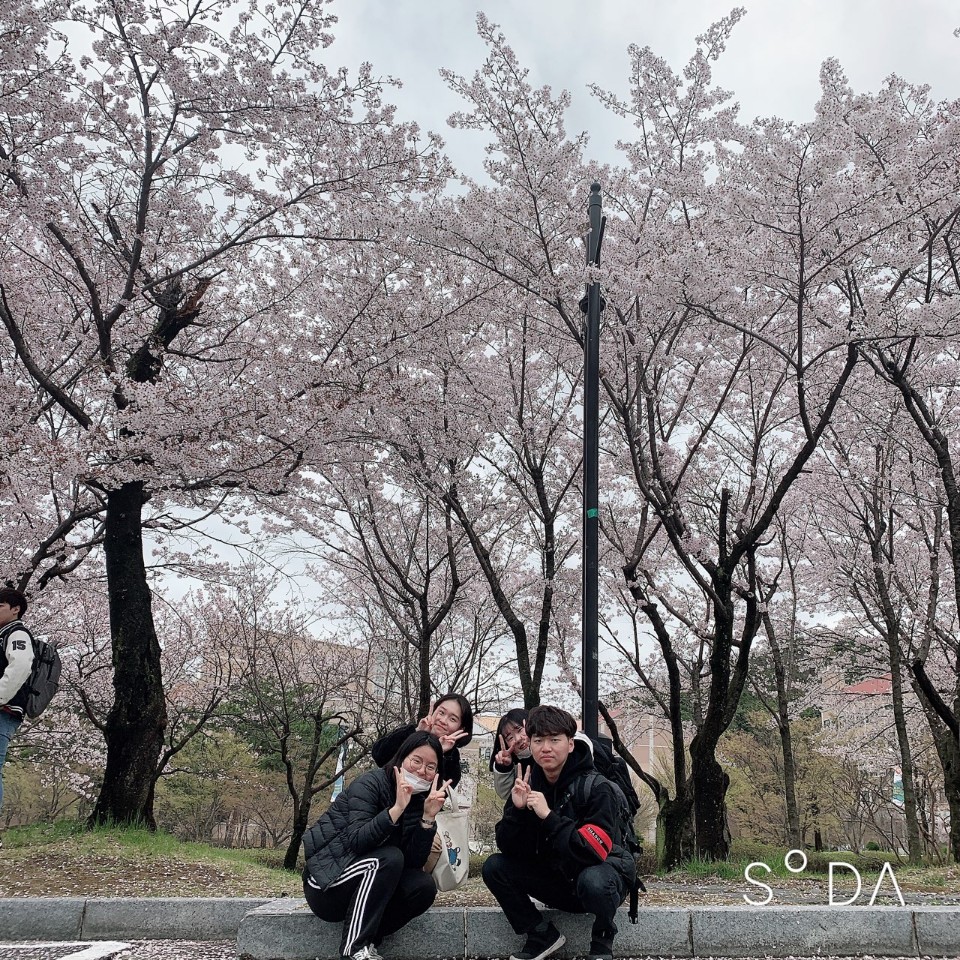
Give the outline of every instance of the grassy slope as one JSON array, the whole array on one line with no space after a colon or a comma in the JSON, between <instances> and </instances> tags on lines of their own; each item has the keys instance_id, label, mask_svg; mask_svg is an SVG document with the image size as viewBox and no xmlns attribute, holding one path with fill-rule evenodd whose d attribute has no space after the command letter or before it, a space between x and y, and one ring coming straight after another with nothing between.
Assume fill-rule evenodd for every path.
<instances>
[{"instance_id":1,"label":"grassy slope","mask_svg":"<svg viewBox=\"0 0 960 960\"><path fill-rule=\"evenodd\" d=\"M89 832L76 823L66 823L5 830L0 858L0 896L241 896L260 897L303 896L299 875L279 869L279 858L274 851L231 850L193 843L184 843L167 834L138 830L98 829Z\"/></svg>"},{"instance_id":2,"label":"grassy slope","mask_svg":"<svg viewBox=\"0 0 960 960\"><path fill-rule=\"evenodd\" d=\"M170 835L142 830L98 829L89 832L76 823L62 823L7 830L3 836L4 845L0 852L0 896L160 896L303 897L299 874L279 869L282 851L234 850L180 841ZM826 865L829 860L853 862L862 873L865 904L873 888L886 855L821 854L800 877L784 870L782 850L755 844L735 844L730 863L694 863L664 876L648 878L646 904L683 905L702 903L743 903L744 891L759 899L763 892L743 881L743 868L752 861L764 861L774 869L769 877L755 870L752 876L769 882L775 889L794 888L805 902L825 903ZM960 899L960 870L955 866L932 868L909 868L894 863L895 875L904 893L915 891L941 894L951 903ZM438 896L437 904L493 904L478 875L480 863L473 857L471 877L459 890ZM851 873L837 872L837 892L853 884ZM883 892L893 893L888 881L884 883Z\"/></svg>"}]
</instances>

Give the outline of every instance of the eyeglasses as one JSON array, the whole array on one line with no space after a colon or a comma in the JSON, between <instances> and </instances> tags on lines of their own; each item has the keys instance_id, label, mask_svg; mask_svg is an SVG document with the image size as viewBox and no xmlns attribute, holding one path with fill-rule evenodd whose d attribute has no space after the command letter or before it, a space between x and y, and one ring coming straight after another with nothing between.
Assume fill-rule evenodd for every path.
<instances>
[{"instance_id":1,"label":"eyeglasses","mask_svg":"<svg viewBox=\"0 0 960 960\"><path fill-rule=\"evenodd\" d=\"M408 755L405 762L414 770L421 770L429 776L436 774L438 768L435 763L425 762L419 757L412 755Z\"/></svg>"}]
</instances>

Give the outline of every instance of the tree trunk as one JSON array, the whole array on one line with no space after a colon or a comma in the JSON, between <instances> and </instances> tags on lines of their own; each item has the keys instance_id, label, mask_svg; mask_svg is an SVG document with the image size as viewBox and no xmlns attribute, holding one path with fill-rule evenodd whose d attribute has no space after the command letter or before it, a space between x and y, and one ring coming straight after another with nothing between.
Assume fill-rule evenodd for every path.
<instances>
[{"instance_id":1,"label":"tree trunk","mask_svg":"<svg viewBox=\"0 0 960 960\"><path fill-rule=\"evenodd\" d=\"M691 746L691 775L693 786L693 803L697 853L705 860L726 860L730 850L730 835L728 826L725 796L729 783L729 777L715 758L715 745L703 750L703 743L697 748L698 735Z\"/></svg>"},{"instance_id":2,"label":"tree trunk","mask_svg":"<svg viewBox=\"0 0 960 960\"><path fill-rule=\"evenodd\" d=\"M944 791L950 813L949 845L953 863L960 863L960 748L954 735L943 723L920 692L922 700L942 769L944 781ZM935 823L931 823L931 830L935 837Z\"/></svg>"},{"instance_id":3,"label":"tree trunk","mask_svg":"<svg viewBox=\"0 0 960 960\"><path fill-rule=\"evenodd\" d=\"M696 852L692 799L688 792L685 798L671 800L664 791L660 804L656 826L656 849L658 869L669 870L694 856Z\"/></svg>"},{"instance_id":4,"label":"tree trunk","mask_svg":"<svg viewBox=\"0 0 960 960\"><path fill-rule=\"evenodd\" d=\"M904 809L906 820L908 856L909 863L922 863L923 855L917 812L917 801L913 771L911 747L909 741L904 711L902 679L898 636L891 637L888 633L888 643L892 683L893 710L901 763L901 771L904 794Z\"/></svg>"},{"instance_id":5,"label":"tree trunk","mask_svg":"<svg viewBox=\"0 0 960 960\"><path fill-rule=\"evenodd\" d=\"M432 636L428 635L426 631L422 631L418 653L419 657L419 705L416 719L426 716L430 711L432 691L430 673L430 657Z\"/></svg>"},{"instance_id":6,"label":"tree trunk","mask_svg":"<svg viewBox=\"0 0 960 960\"><path fill-rule=\"evenodd\" d=\"M310 799L306 798L296 806L292 828L293 832L284 857L283 864L284 869L292 871L296 869L303 836L307 829L309 822L311 804Z\"/></svg>"},{"instance_id":7,"label":"tree trunk","mask_svg":"<svg viewBox=\"0 0 960 960\"><path fill-rule=\"evenodd\" d=\"M730 574L722 568L713 572L712 578L717 600L714 610L714 633L710 659L710 685L706 711L702 722L690 745L692 787L697 850L699 856L707 860L726 860L729 854L730 844L725 798L730 779L716 759L716 747L736 708L740 693L732 688L730 656L732 648L733 606ZM741 647L740 657L746 657L746 649ZM722 522L721 531L726 529Z\"/></svg>"},{"instance_id":8,"label":"tree trunk","mask_svg":"<svg viewBox=\"0 0 960 960\"><path fill-rule=\"evenodd\" d=\"M796 849L802 847L800 819L796 796L796 765L792 748L792 735L789 720L786 716L782 716L778 724L784 763L784 776L785 804L787 835L787 844L789 848Z\"/></svg>"},{"instance_id":9,"label":"tree trunk","mask_svg":"<svg viewBox=\"0 0 960 960\"><path fill-rule=\"evenodd\" d=\"M156 830L153 808L155 778L167 720L161 672L160 649L155 629L143 555L142 516L145 494L142 482L129 482L107 494L104 546L111 630L115 698L104 729L107 746L106 768L100 793L90 819L91 824L108 823L142 825Z\"/></svg>"},{"instance_id":10,"label":"tree trunk","mask_svg":"<svg viewBox=\"0 0 960 960\"><path fill-rule=\"evenodd\" d=\"M800 820L796 796L796 765L792 748L792 736L789 715L789 704L786 686L786 671L778 645L771 643L777 691L777 722L783 755L787 840L788 847L792 849L800 848L802 844Z\"/></svg>"}]
</instances>

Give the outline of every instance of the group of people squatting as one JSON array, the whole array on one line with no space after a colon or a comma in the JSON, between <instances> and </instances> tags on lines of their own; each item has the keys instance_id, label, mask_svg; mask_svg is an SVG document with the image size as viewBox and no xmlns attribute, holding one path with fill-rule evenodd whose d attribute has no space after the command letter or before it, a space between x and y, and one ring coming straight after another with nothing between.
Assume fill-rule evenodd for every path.
<instances>
[{"instance_id":1,"label":"group of people squatting","mask_svg":"<svg viewBox=\"0 0 960 960\"><path fill-rule=\"evenodd\" d=\"M618 821L615 787L595 773L590 741L578 733L574 716L559 707L544 705L529 710L511 710L499 722L491 763L496 791L506 803L496 829L497 850L484 861L483 878L513 929L525 941L510 960L541 960L559 949L566 939L533 901L564 911L594 915L589 960L612 958L616 913L635 878L635 866ZM430 908L437 893L431 870L440 849L436 820L450 787L456 787L461 775L459 748L470 741L473 722L471 706L463 696L453 693L441 697L419 723L403 726L377 741L371 753L378 767L357 777L303 837L306 861L303 877L305 898L312 911L324 920L342 923L341 955L352 960L379 960L378 948L384 939ZM588 793L571 788L584 774L595 774Z\"/></svg>"}]
</instances>

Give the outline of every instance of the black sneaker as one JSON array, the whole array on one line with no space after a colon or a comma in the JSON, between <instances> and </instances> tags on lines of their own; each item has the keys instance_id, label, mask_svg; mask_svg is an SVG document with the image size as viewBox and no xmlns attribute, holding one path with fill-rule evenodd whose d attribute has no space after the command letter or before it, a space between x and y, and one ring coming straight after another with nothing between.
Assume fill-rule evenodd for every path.
<instances>
[{"instance_id":1,"label":"black sneaker","mask_svg":"<svg viewBox=\"0 0 960 960\"><path fill-rule=\"evenodd\" d=\"M613 939L616 931L605 933L599 933L595 932L592 936L589 953L587 955L587 960L612 960L613 954Z\"/></svg>"},{"instance_id":2,"label":"black sneaker","mask_svg":"<svg viewBox=\"0 0 960 960\"><path fill-rule=\"evenodd\" d=\"M542 933L535 930L530 932L522 950L511 955L510 960L542 960L561 947L565 942L565 936L559 932L552 922L548 922Z\"/></svg>"}]
</instances>

